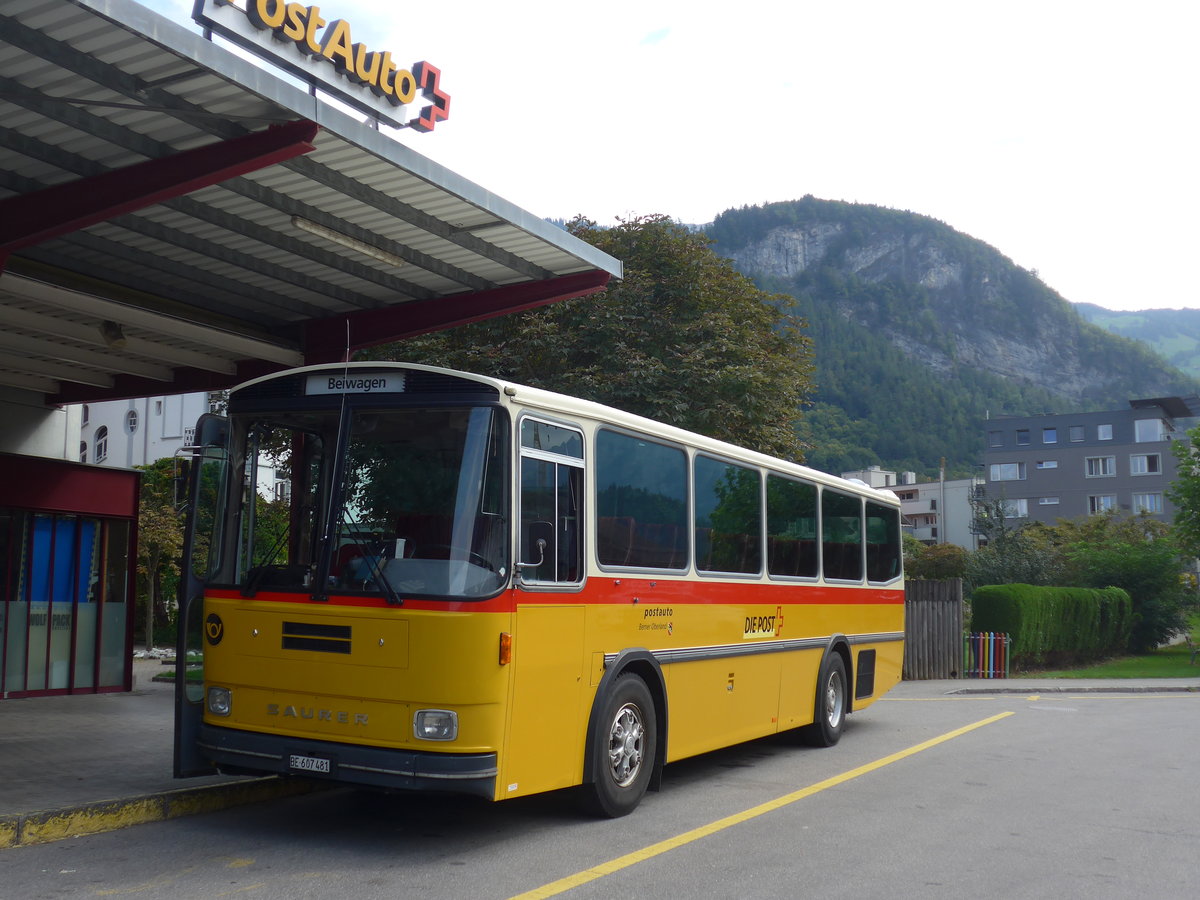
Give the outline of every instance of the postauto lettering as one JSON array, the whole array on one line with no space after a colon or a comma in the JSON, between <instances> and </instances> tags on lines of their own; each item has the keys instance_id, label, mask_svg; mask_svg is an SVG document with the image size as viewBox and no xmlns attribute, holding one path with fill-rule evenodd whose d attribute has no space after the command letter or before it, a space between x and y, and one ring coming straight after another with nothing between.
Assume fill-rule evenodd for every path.
<instances>
[{"instance_id":1,"label":"postauto lettering","mask_svg":"<svg viewBox=\"0 0 1200 900\"><path fill-rule=\"evenodd\" d=\"M301 53L318 61L328 61L340 73L352 82L369 87L372 92L396 107L412 103L419 89L433 102L411 126L420 131L432 131L438 121L448 118L450 97L440 87L440 69L424 61L414 64L411 71L396 66L389 51L378 52L367 49L364 44L352 42L350 23L341 19L329 21L322 17L320 7L282 0L248 0L244 11L250 23L259 30L270 30L280 41L293 44ZM233 5L232 0L215 0L223 5Z\"/></svg>"}]
</instances>

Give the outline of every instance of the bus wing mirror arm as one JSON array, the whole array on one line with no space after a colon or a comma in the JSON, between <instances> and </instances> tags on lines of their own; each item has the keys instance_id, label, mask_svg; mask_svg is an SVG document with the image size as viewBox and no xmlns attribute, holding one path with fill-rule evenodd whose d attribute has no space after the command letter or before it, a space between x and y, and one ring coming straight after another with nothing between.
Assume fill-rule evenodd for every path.
<instances>
[{"instance_id":1,"label":"bus wing mirror arm","mask_svg":"<svg viewBox=\"0 0 1200 900\"><path fill-rule=\"evenodd\" d=\"M523 574L523 570L527 568L537 568L544 564L545 558L545 550L548 542L543 538L538 538L534 545L539 554L539 558L533 562L517 562L516 566Z\"/></svg>"}]
</instances>

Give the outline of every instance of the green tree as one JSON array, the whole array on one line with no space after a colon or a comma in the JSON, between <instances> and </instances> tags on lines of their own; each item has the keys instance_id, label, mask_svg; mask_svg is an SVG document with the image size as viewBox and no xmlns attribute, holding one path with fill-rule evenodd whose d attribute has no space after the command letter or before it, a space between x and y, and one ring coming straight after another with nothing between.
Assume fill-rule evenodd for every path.
<instances>
[{"instance_id":1,"label":"green tree","mask_svg":"<svg viewBox=\"0 0 1200 900\"><path fill-rule=\"evenodd\" d=\"M974 586L1011 583L1101 588L1122 587L1132 598L1133 622L1128 651L1143 654L1164 642L1183 628L1185 564L1168 526L1144 514L1130 517L1110 513L1057 522L1054 526L1033 523L1016 530L1007 527L1002 520L1003 500L984 502L980 528L992 541L970 556L967 565L967 580Z\"/></svg>"},{"instance_id":2,"label":"green tree","mask_svg":"<svg viewBox=\"0 0 1200 900\"><path fill-rule=\"evenodd\" d=\"M1177 460L1177 471L1175 481L1167 491L1167 495L1176 508L1173 526L1175 538L1182 549L1193 558L1200 557L1200 459L1195 448L1200 447L1200 424L1187 432L1187 442L1177 441L1172 442L1172 451Z\"/></svg>"},{"instance_id":3,"label":"green tree","mask_svg":"<svg viewBox=\"0 0 1200 900\"><path fill-rule=\"evenodd\" d=\"M1073 520L1065 520L1046 530L1047 538L1061 549L1065 565L1065 583L1082 587L1121 587L1129 593L1133 606L1133 625L1128 649L1134 653L1148 652L1186 627L1183 618L1185 563L1167 525L1144 514L1127 518L1110 513Z\"/></svg>"},{"instance_id":4,"label":"green tree","mask_svg":"<svg viewBox=\"0 0 1200 900\"><path fill-rule=\"evenodd\" d=\"M1081 543L1070 545L1065 552L1070 580L1078 587L1121 587L1129 593L1133 606L1133 624L1128 648L1133 654L1151 651L1185 628L1183 609L1182 565L1175 547L1166 537L1132 543L1116 540L1101 544Z\"/></svg>"},{"instance_id":5,"label":"green tree","mask_svg":"<svg viewBox=\"0 0 1200 900\"><path fill-rule=\"evenodd\" d=\"M569 231L623 261L625 277L598 294L373 349L361 358L407 360L486 374L589 399L784 458L802 459L804 447L796 432L796 422L811 393L811 341L801 332L802 322L783 311L782 298L764 293L711 250L709 239L660 215L631 219L606 230L581 217L568 224Z\"/></svg>"},{"instance_id":6,"label":"green tree","mask_svg":"<svg viewBox=\"0 0 1200 900\"><path fill-rule=\"evenodd\" d=\"M965 579L973 588L986 585L1019 583L1037 585L1062 584L1062 558L1056 547L1038 537L1037 532L1012 527L1007 516L1007 501L1001 497L973 501L973 528L987 543L968 557L965 569Z\"/></svg>"},{"instance_id":7,"label":"green tree","mask_svg":"<svg viewBox=\"0 0 1200 900\"><path fill-rule=\"evenodd\" d=\"M938 544L925 547L913 560L911 564L906 562L906 575L911 578L933 580L945 580L965 577L969 553L963 548L953 544Z\"/></svg>"},{"instance_id":8,"label":"green tree","mask_svg":"<svg viewBox=\"0 0 1200 900\"><path fill-rule=\"evenodd\" d=\"M138 538L137 547L138 601L144 624L146 647L152 648L155 626L168 626L170 618L166 597L173 596L180 571L178 557L182 548L183 519L175 504L175 460L168 458L140 467L142 474L139 503Z\"/></svg>"}]
</instances>

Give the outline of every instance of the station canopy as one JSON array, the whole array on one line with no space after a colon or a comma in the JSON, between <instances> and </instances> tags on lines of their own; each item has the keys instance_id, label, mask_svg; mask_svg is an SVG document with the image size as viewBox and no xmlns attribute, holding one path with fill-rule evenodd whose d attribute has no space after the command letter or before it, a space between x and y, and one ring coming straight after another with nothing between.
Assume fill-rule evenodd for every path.
<instances>
[{"instance_id":1,"label":"station canopy","mask_svg":"<svg viewBox=\"0 0 1200 900\"><path fill-rule=\"evenodd\" d=\"M356 349L596 292L621 273L620 262L440 166L375 127L188 28L127 0L6 0L0 8L0 391L32 394L51 404L218 389L288 366L343 360Z\"/></svg>"}]
</instances>

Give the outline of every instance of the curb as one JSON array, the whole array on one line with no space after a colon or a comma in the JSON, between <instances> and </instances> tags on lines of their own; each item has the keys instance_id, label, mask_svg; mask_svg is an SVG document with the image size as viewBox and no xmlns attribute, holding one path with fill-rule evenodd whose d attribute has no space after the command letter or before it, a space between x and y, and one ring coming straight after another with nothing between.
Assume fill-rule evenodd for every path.
<instances>
[{"instance_id":1,"label":"curb","mask_svg":"<svg viewBox=\"0 0 1200 900\"><path fill-rule=\"evenodd\" d=\"M134 825L171 819L325 789L325 784L270 776L242 782L168 791L119 800L98 801L73 807L0 816L0 849L47 843L65 839L115 830Z\"/></svg>"},{"instance_id":2,"label":"curb","mask_svg":"<svg viewBox=\"0 0 1200 900\"><path fill-rule=\"evenodd\" d=\"M1092 686L1071 687L1067 686L1040 686L1032 685L1024 688L999 687L993 688L966 688L948 691L952 695L995 694L1031 695L1065 693L1069 694L1092 693L1129 694L1162 693L1200 693L1200 685L1176 686L1132 686L1126 687Z\"/></svg>"}]
</instances>

